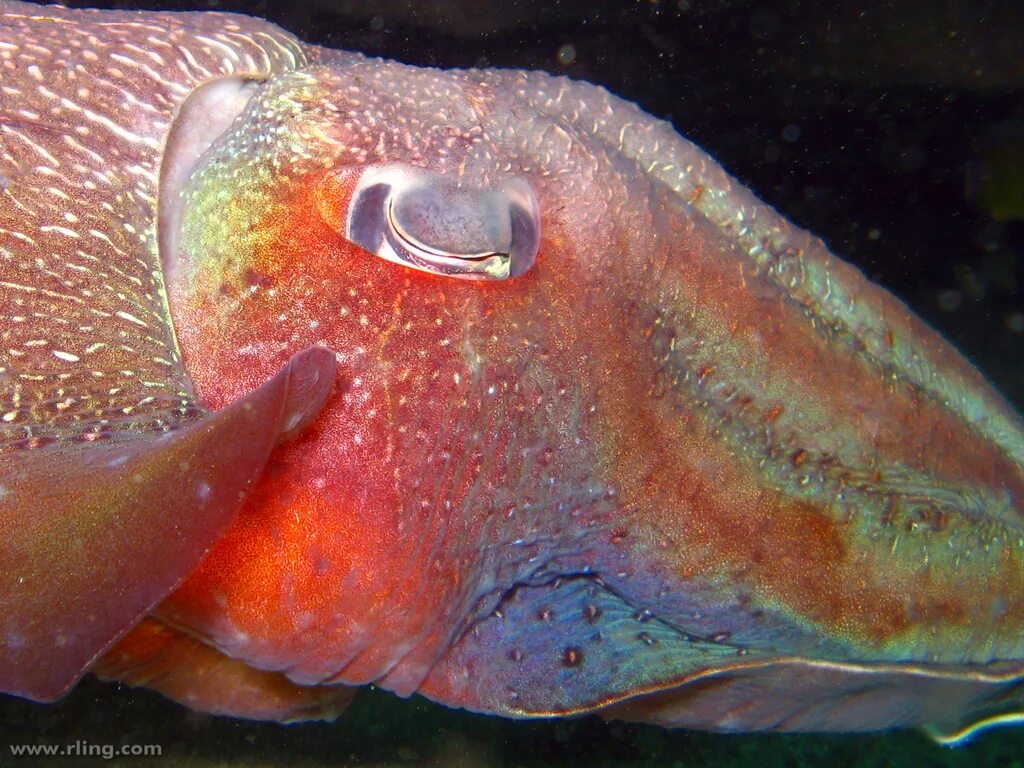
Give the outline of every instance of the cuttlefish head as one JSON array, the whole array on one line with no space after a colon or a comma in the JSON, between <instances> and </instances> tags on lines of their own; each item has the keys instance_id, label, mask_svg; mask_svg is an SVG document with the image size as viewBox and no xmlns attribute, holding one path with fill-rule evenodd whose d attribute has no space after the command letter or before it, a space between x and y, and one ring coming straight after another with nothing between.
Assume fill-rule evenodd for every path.
<instances>
[{"instance_id":1,"label":"cuttlefish head","mask_svg":"<svg viewBox=\"0 0 1024 768\"><path fill-rule=\"evenodd\" d=\"M965 362L898 302L733 184L709 158L664 125L593 86L523 72L440 72L348 57L260 82L220 81L191 96L181 115L206 115L172 134L162 177L161 246L176 335L199 399L213 409L237 400L306 346L327 347L338 359L338 388L305 438L279 449L236 524L156 616L228 655L301 684L375 682L404 694L419 690L450 704L516 715L580 712L648 693L679 690L637 717L703 727L772 728L774 714L749 703L789 694L799 729L860 729L956 718L1017 679L1024 621L1019 537L1023 447L1017 417Z\"/></svg>"},{"instance_id":2,"label":"cuttlefish head","mask_svg":"<svg viewBox=\"0 0 1024 768\"><path fill-rule=\"evenodd\" d=\"M595 87L525 73L444 73L379 62L358 61L293 73L257 86L218 85L248 100L185 174L165 170L169 191L162 210L164 262L178 342L201 401L215 408L234 400L296 349L318 345L335 351L339 366L338 390L306 438L278 455L238 526L162 612L172 621L212 638L217 647L267 667L287 666L303 682L376 680L400 665L403 690L416 688L480 600L493 600L534 566L508 543L550 541L549 559L611 525L614 488L600 472L596 429L629 441L635 430L621 423L654 385L652 361L638 367L633 349L649 335L657 300L639 288L668 256L667 245L687 223L675 217L676 194L648 177L613 144L631 117L653 141L671 131ZM570 120L582 94L610 125Z\"/></svg>"}]
</instances>

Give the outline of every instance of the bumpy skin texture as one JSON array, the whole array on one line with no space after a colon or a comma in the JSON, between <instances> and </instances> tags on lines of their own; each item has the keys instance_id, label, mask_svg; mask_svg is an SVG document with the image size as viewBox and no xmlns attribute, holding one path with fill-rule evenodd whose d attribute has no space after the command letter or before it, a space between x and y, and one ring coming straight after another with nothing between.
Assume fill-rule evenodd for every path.
<instances>
[{"instance_id":1,"label":"bumpy skin texture","mask_svg":"<svg viewBox=\"0 0 1024 768\"><path fill-rule=\"evenodd\" d=\"M200 403L213 410L239 400L304 347L323 346L336 352L340 386L306 436L277 450L237 519L191 576L101 663L101 671L188 699L190 668L153 653L152 633L178 632L221 655L229 682L243 665L281 674L316 697L324 684L378 684L404 695L417 691L452 705L517 717L602 710L610 715L714 729L857 730L932 723L949 730L993 711L1018 708L1024 649L1024 441L1020 419L958 354L895 299L733 183L709 157L659 122L593 86L536 73L423 70L300 45L279 30L240 17L55 13L65 23L131 18L156 26L177 23L190 51L245 62L235 45L268 51L245 75L256 82L241 113L199 159L181 194L181 214L161 256L181 359ZM538 197L542 226L537 263L521 277L495 283L459 280L386 262L345 240L345 221L359 168L408 164L484 190L521 178ZM200 691L196 707L268 716L254 694L212 703ZM224 72L196 76L169 101L180 105L185 94ZM168 50L159 76L175 70ZM239 31L209 39L225 23Z\"/></svg>"}]
</instances>

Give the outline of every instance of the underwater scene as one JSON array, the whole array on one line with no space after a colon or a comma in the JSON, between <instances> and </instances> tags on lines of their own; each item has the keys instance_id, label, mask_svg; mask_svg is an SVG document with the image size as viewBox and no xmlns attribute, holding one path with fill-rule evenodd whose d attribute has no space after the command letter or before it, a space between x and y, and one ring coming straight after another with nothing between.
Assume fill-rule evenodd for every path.
<instances>
[{"instance_id":1,"label":"underwater scene","mask_svg":"<svg viewBox=\"0 0 1024 768\"><path fill-rule=\"evenodd\" d=\"M61 3L69 8L98 8L122 11L225 11L256 16L278 25L304 42L422 67L526 69L596 84L662 120L717 161L729 175L795 225L822 239L831 252L895 295L928 325L953 344L1018 413L1024 410L1024 55L1024 5L1012 0L951 0L928 4L904 0L868 4L790 0L740 2L736 0L603 0L548 2L541 0L442 0L436 3L407 0L99 0ZM994 728L977 733L954 746L942 746L921 728L845 733L841 724L885 722L889 706L903 695L919 697L922 711L945 712L943 697L963 697L966 704L947 707L965 719L941 724L936 732L954 736L958 729L991 714L1014 715L1022 710L1020 666L1008 675L1005 689L982 707L956 686L919 689L895 676L822 700L820 708L794 702L794 721L812 724L796 733L746 732L771 729L764 700L739 707L737 733L712 733L672 708L671 701L647 710L622 707L614 711L645 723L583 715L545 718L544 713L571 712L574 703L601 700L615 704L626 695L603 677L560 692L562 676L600 656L599 650L569 642L552 670L534 672L535 688L522 690L523 704L505 707L501 685L507 664L523 660L519 648L533 648L561 630L548 623L545 603L538 610L528 596L486 609L500 618L531 615L542 629L519 628L518 647L508 650L484 630L482 643L495 642L501 663L489 663L485 652L471 649L458 658L484 681L476 688L459 680L461 669L441 678L427 677L427 691L458 706L447 707L419 694L404 673L375 674L372 658L351 672L352 680L383 680L387 688L412 693L407 698L371 684L359 687L351 703L324 698L294 704L291 690L281 693L283 703L263 719L295 719L341 712L332 722L259 722L260 712L241 692L236 700L218 691L202 690L208 708L253 713L257 720L207 714L174 702L149 687L187 698L177 685L177 669L153 668L128 645L121 660L108 657L96 670L105 680L88 673L69 692L48 704L0 694L0 766L174 766L204 768L218 766L430 766L460 768L586 766L590 767L777 766L1024 766L1024 727ZM380 188L391 188L393 196L385 219L371 219L361 229L349 223L343 233L350 242L389 261L449 277L478 280L511 278L509 284L534 267L539 240L551 231L571 242L573 222L582 230L604 223L614 215L582 205L578 213L569 205L559 209L561 225L548 229L542 212L538 229L536 190L513 182L500 184L484 174L470 196L437 176L421 178L405 166L390 164L355 181L339 173L335 198L323 193L318 216L335 215L343 205L377 205ZM255 361L252 373L238 374L238 382L224 383L242 365L228 353L237 318L219 315L215 305L224 298L237 302L229 281L236 278L261 296L282 277L274 260L233 269L228 246L238 236L228 212L224 228L206 227L204 223L234 208L221 192L216 170L195 175L209 185L196 192L185 175L180 182L203 215L182 214L182 244L229 255L221 272L189 264L194 271L169 287L170 303L189 307L174 314L178 341L186 350L186 367L212 350L197 376L206 400L221 407L268 380L289 361L277 349L274 366L265 370ZM941 405L922 409L921 425L906 415L918 412L916 400L903 410L879 411L877 433L905 431L908 446L926 445L929 439L963 439L941 466L954 480L964 477L995 477L1009 500L999 508L1000 522L1013 538L1020 534L1023 447L1014 441L1014 415L967 373L953 360L950 389L937 388ZM1006 609L1006 621L988 616L992 629L968 627L952 641L984 635L986 658L1019 663L1021 643L1014 624L1024 613L1014 595L1024 595L1021 547L1009 543L1005 560L1017 563L993 580L992 590L1003 589L1007 597L984 594L969 576L934 586L934 603L965 617L975 616L970 606L991 600L994 611ZM597 360L594 370L610 370L605 393L622 385L621 402L634 398L631 362L586 338L617 339L616 332L646 310L642 302L614 305L622 314L580 317L565 296L594 278L582 274L558 276L565 317L556 324L561 334L538 356L557 358L575 344ZM623 260L656 252L665 231L715 239L700 227L657 230L676 210L656 182L633 185L616 156L594 167L611 169L606 183L613 190L608 197L646 195L638 214L624 213L623 218L649 216L650 227L629 244L615 225L594 239L594 271L606 270L625 286L637 271L599 258L601 249L621 250ZM458 203L458 221L508 209L511 223L505 230L481 234L501 242L491 249L470 251L479 244L453 241L433 230L422 237L411 231L419 226L428 232L430 223L411 215L397 231L380 236L405 192L408 206L424 198L423 206ZM204 563L199 582L189 578L177 604L173 596L157 617L169 627L190 627L195 622L194 605L202 605L204 626L221 638L218 649L248 642L251 632L217 623L215 597L204 603L205 579L217 584L215 570L243 560L249 550L242 541L236 554L214 555L215 564ZM740 644L735 656L746 657L745 637L756 654L757 638L786 635L796 649L813 649L824 658L841 646L842 632L824 639L800 635L786 623L758 634L737 622L736 627L687 639ZM925 390L932 378L930 364L942 369L945 352L928 336L921 354L892 352L901 341L884 335L893 361L880 367L886 377L909 377ZM591 540L554 532L560 559L571 578L592 576L586 562ZM842 401L853 397L838 372L834 379L807 364L815 396L844 414ZM885 508L881 515L908 515L907 530L923 526L940 533L956 526L947 510L916 507L913 521L905 510ZM813 462L800 450L786 456L773 480L786 487L814 485L814 476L801 474ZM983 413L985 441L968 431L947 431L940 408L958 406L967 414ZM262 169L234 164L243 153L231 147L222 161L225 178L242 179L257 195ZM906 647L937 642L920 664L935 661L941 666L960 659L924 628L919 636L910 628ZM718 426L736 454L744 457L746 437L740 426L742 410L726 411ZM865 355L875 354L870 335L846 337L838 322L821 324L830 343L838 339ZM730 296L722 285L729 279L724 268L720 276L695 282L695 290L711 303L728 304ZM653 628L653 615L676 609L666 587L656 594L652 587L652 611L621 619ZM628 424L622 428L641 449L661 450L657 426ZM791 339L780 322L779 330L766 333L799 376L801 351L785 343ZM0 67L0 85L13 88L0 93L0 130L11 113L17 76ZM493 306L503 328L518 325L522 303L498 297ZM583 609L591 623L616 610L614 589L610 597L593 598ZM50 699L61 683L33 682L31 669L12 684ZM318 680L316 665L290 667L278 660L253 663L256 669L289 669L300 679ZM306 220L274 242L304 254ZM558 591L563 581L540 573L517 582L525 594L536 585ZM715 216L712 197L704 187L688 191L687 205L704 206ZM828 554L794 549L789 572ZM658 646L656 630L639 627L629 630L641 646ZM375 531L371 521L355 522L360 538L388 541L390 536ZM627 667L649 690L660 691L647 666ZM440 153L457 152L472 131L439 143ZM516 444L517 434L504 432L496 425L495 451ZM293 423L271 436L266 451L295 436ZM895 304L886 304L898 328L918 329L917 320L903 320ZM568 447L561 456L543 456L544 466L573 466ZM546 159L538 178L557 178L559 159ZM286 105L310 98L302 83L280 103ZM798 575L764 566L767 579L798 580ZM658 336L660 323L674 320L669 312L652 321L644 337ZM722 373L709 363L699 368L700 385ZM473 708L539 716L519 718L472 713ZM302 411L294 419L320 435L312 414ZM424 137L412 130L407 137L396 132L396 144L414 144ZM834 427L827 415L805 429L826 432ZM162 543L139 537L140 551L159 552ZM6 332L4 317L9 294L0 293L0 333ZM309 267L324 286L334 287L332 274ZM247 147L262 146L263 138L240 135L237 142ZM5 581L0 573L0 619L6 618ZM414 567L397 558L381 564L381 570ZM251 650L257 660L273 659L273 650L262 647ZM787 670L785 680L797 687L805 671ZM270 479L276 483L291 470L288 458ZM293 310L284 300L272 305L282 319ZM14 175L0 164L0 193ZM257 429L241 421L237 431L260 438ZM843 594L847 584L830 584L823 594ZM77 356L59 350L53 353L62 362L77 362ZM402 117L402 93L397 93L392 113ZM853 314L852 324L870 326L872 319ZM278 406L282 421L294 404L289 400ZM771 302L753 286L750 301ZM952 583L962 587L958 594L937 594ZM200 484L200 499L220 491ZM276 118L286 106L272 105L266 114ZM825 276L825 299L819 299L823 308L833 290ZM820 585L805 585L793 604ZM878 600L900 602L903 596L885 593ZM820 308L814 296L805 304L811 314ZM183 419L195 418L197 412L182 405ZM0 162L5 145L10 135L0 132ZM9 235L4 218L0 208L0 235ZM782 541L796 541L795 535L773 532ZM673 720L696 728L659 726ZM366 478L377 483L376 469L366 468ZM595 545L594 558L613 557ZM918 608L922 625L929 615L927 606ZM516 114L525 127L536 117ZM301 150L282 164L300 163ZM698 358L703 340L698 337L692 352ZM628 536L612 526L612 540ZM606 494L595 502L597 510L611 498ZM732 332L750 317L739 314ZM439 419L453 418L450 411L438 409ZM676 335L663 341L674 352ZM786 691L785 682L763 690ZM394 645L403 641L401 630L395 630ZM422 189L441 190L435 200ZM0 237L0 251L14 242ZM551 137L538 131L537 145ZM60 648L50 657L59 667ZM415 332L426 337L435 331L429 328ZM395 540L416 535L398 531ZM373 553L376 541L366 545L365 553ZM779 266L780 280L792 277ZM0 270L0 287L10 277ZM0 503L8 492L0 482ZM129 680L147 688L108 680ZM736 605L745 606L747 597L741 594ZM555 88L545 79L538 89ZM423 467L432 459L424 448ZM816 579L809 564L807 582ZM910 589L914 582L893 580ZM628 144L623 127L619 144ZM161 169L162 182L173 172ZM849 683L837 679L835 691ZM922 715L914 724L932 722ZM302 336L312 345L318 336ZM37 667L51 663L34 658ZM362 316L363 327L375 322ZM11 10L0 1L0 13ZM45 89L47 73L38 79ZM18 517L4 525L15 528ZM472 340L459 341L467 350ZM131 314L128 322L143 323ZM6 370L0 365L0 384Z\"/></svg>"}]
</instances>

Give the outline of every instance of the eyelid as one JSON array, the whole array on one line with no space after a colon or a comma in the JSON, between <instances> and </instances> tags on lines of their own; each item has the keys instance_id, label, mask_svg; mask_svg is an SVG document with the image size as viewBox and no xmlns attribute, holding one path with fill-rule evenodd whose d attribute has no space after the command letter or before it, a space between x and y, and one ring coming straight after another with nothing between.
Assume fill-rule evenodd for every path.
<instances>
[{"instance_id":1,"label":"eyelid","mask_svg":"<svg viewBox=\"0 0 1024 768\"><path fill-rule=\"evenodd\" d=\"M491 187L474 187L444 175L402 164L387 164L364 168L352 188L342 234L350 242L384 259L420 270L463 279L502 280L519 276L528 271L536 259L540 240L540 212L537 200L529 183L519 178L505 179ZM341 172L350 177L352 168Z\"/></svg>"}]
</instances>

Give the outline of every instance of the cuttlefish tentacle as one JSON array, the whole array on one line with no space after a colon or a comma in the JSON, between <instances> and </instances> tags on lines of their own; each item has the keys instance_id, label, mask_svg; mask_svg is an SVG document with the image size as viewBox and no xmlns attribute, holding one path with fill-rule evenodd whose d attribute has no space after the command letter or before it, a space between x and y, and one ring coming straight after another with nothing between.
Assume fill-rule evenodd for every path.
<instances>
[{"instance_id":1,"label":"cuttlefish tentacle","mask_svg":"<svg viewBox=\"0 0 1024 768\"><path fill-rule=\"evenodd\" d=\"M330 395L334 376L334 355L322 349L299 353L265 384L216 413L209 413L194 398L173 336L157 249L156 213L162 148L176 110L198 83L218 77L264 78L303 59L301 49L286 35L264 24L243 31L230 19L182 15L160 25L134 14L78 13L0 2L0 81L5 87L0 116L0 509L6 533L0 550L0 690L47 700L64 693L93 660L179 583L230 524L273 447L308 424ZM138 59L137 42L152 37L152 55ZM172 55L188 67L159 67L159 62ZM104 73L80 86L82 74L92 68Z\"/></svg>"}]
</instances>

